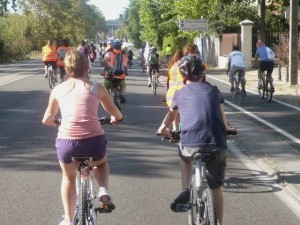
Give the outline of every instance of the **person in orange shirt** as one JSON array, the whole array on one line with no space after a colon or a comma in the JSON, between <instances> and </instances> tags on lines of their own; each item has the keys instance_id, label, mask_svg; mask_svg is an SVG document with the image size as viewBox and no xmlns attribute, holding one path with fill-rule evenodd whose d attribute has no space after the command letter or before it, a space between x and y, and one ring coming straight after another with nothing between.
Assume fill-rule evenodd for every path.
<instances>
[{"instance_id":1,"label":"person in orange shirt","mask_svg":"<svg viewBox=\"0 0 300 225\"><path fill-rule=\"evenodd\" d=\"M57 61L57 66L59 67L60 71L60 82L61 84L64 80L64 77L66 73L64 67L65 65L64 60L66 53L70 51L72 49L69 46L69 41L67 39L63 39L62 46L57 49L58 60Z\"/></svg>"},{"instance_id":2,"label":"person in orange shirt","mask_svg":"<svg viewBox=\"0 0 300 225\"><path fill-rule=\"evenodd\" d=\"M126 66L128 62L128 58L121 52L122 41L118 39L116 39L111 43L112 47L112 51L108 51L105 55L104 60L105 71L104 76L104 84L106 88L110 91L113 86L112 78L110 76L110 71L113 75L113 79L119 79L119 81L121 96L120 94L121 103L125 103L126 102L125 97L125 87L126 89L125 80L125 73L124 66Z\"/></svg>"},{"instance_id":3,"label":"person in orange shirt","mask_svg":"<svg viewBox=\"0 0 300 225\"><path fill-rule=\"evenodd\" d=\"M48 66L51 64L57 81L57 52L56 47L53 43L52 40L47 40L47 44L42 48L42 57L45 67L45 78L49 77L48 76L47 72L48 70Z\"/></svg>"}]
</instances>

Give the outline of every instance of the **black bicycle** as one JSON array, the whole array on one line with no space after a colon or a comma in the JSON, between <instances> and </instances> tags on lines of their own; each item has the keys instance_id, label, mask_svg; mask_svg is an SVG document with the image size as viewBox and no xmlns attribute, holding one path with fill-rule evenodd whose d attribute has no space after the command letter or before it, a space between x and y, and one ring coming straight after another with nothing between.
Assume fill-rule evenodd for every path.
<instances>
[{"instance_id":1,"label":"black bicycle","mask_svg":"<svg viewBox=\"0 0 300 225\"><path fill-rule=\"evenodd\" d=\"M258 92L261 99L267 98L270 103L272 100L273 95L274 91L273 81L271 75L269 78L268 76L266 72L267 71L261 71L262 83L262 88L258 88Z\"/></svg>"},{"instance_id":2,"label":"black bicycle","mask_svg":"<svg viewBox=\"0 0 300 225\"><path fill-rule=\"evenodd\" d=\"M71 160L79 162L78 171L78 176L76 180L76 187L77 197L75 211L73 220L75 225L97 225L96 217L98 213L108 213L113 212L111 208L107 206L94 207L93 200L96 199L96 195L93 189L93 181L92 176L89 175L92 170L92 168L89 163L94 159L88 156L74 156ZM98 120L100 124L104 125L105 124L110 124L110 118L103 117ZM59 125L61 120L55 120L55 124Z\"/></svg>"},{"instance_id":3,"label":"black bicycle","mask_svg":"<svg viewBox=\"0 0 300 225\"><path fill-rule=\"evenodd\" d=\"M112 82L112 86L110 90L109 91L112 96L114 104L115 104L120 111L121 111L121 90L120 83L122 80L115 77L113 73L110 71L106 72L104 72L104 77Z\"/></svg>"},{"instance_id":4,"label":"black bicycle","mask_svg":"<svg viewBox=\"0 0 300 225\"><path fill-rule=\"evenodd\" d=\"M243 71L239 70L233 75L234 87L234 89L232 93L232 101L238 103L240 106L242 102L244 97L245 97L245 92L246 91L242 90L241 83L241 79Z\"/></svg>"},{"instance_id":5,"label":"black bicycle","mask_svg":"<svg viewBox=\"0 0 300 225\"><path fill-rule=\"evenodd\" d=\"M190 199L188 204L176 204L176 212L188 212L188 221L189 225L216 225L218 224L216 212L216 204L215 197L213 191L209 187L207 181L207 176L206 163L210 161L215 159L215 154L212 150L212 152L202 153L204 152L195 152L193 159L193 171L189 189L191 194ZM180 132L171 132L171 137L169 138L171 142L179 142L180 138ZM236 135L237 131L233 128L227 131L227 135Z\"/></svg>"},{"instance_id":6,"label":"black bicycle","mask_svg":"<svg viewBox=\"0 0 300 225\"><path fill-rule=\"evenodd\" d=\"M48 77L48 81L50 89L53 89L55 87L56 83L56 78L54 72L54 70L51 64L49 64L47 70Z\"/></svg>"}]
</instances>

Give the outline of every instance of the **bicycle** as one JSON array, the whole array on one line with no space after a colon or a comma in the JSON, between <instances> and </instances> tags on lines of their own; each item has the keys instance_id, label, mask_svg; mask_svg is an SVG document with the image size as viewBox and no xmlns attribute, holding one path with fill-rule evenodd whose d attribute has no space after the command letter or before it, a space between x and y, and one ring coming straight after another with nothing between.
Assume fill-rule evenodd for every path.
<instances>
[{"instance_id":1,"label":"bicycle","mask_svg":"<svg viewBox=\"0 0 300 225\"><path fill-rule=\"evenodd\" d=\"M188 221L189 225L216 225L218 224L216 212L216 204L215 197L213 191L209 187L207 181L207 176L206 163L212 160L216 157L214 151L210 152L195 152L193 159L193 171L189 189L191 194L189 202L186 204L176 204L176 211L181 212L188 212ZM171 137L167 138L172 142L179 142L180 138L180 132L171 132ZM237 131L233 128L227 131L227 135L236 135Z\"/></svg>"},{"instance_id":2,"label":"bicycle","mask_svg":"<svg viewBox=\"0 0 300 225\"><path fill-rule=\"evenodd\" d=\"M47 70L48 77L48 81L50 89L53 89L55 87L56 83L56 79L53 68L51 64L49 64Z\"/></svg>"},{"instance_id":3,"label":"bicycle","mask_svg":"<svg viewBox=\"0 0 300 225\"><path fill-rule=\"evenodd\" d=\"M64 82L66 79L66 73L64 67L59 67L60 71L60 83Z\"/></svg>"},{"instance_id":4,"label":"bicycle","mask_svg":"<svg viewBox=\"0 0 300 225\"><path fill-rule=\"evenodd\" d=\"M239 70L233 75L234 87L234 91L232 93L232 100L233 102L237 102L240 106L242 102L244 97L245 97L245 92L242 90L241 85L241 80L242 72L244 71Z\"/></svg>"},{"instance_id":5,"label":"bicycle","mask_svg":"<svg viewBox=\"0 0 300 225\"><path fill-rule=\"evenodd\" d=\"M112 82L112 87L109 91L112 96L114 104L116 105L119 110L121 110L121 105L120 107L121 99L121 92L120 83L122 80L115 77L113 73L111 71L108 71L104 72L104 77Z\"/></svg>"},{"instance_id":6,"label":"bicycle","mask_svg":"<svg viewBox=\"0 0 300 225\"><path fill-rule=\"evenodd\" d=\"M89 175L93 168L89 164L93 159L88 156L73 156L72 161L79 161L78 171L78 175L76 179L76 192L77 196L74 216L73 220L74 225L97 225L96 216L97 218L97 213L108 213L113 212L111 208L107 206L94 207L93 200L96 199L96 196L93 189L93 184L92 177ZM110 124L110 118L103 117L98 120L101 125ZM55 124L59 125L61 120L55 120Z\"/></svg>"},{"instance_id":7,"label":"bicycle","mask_svg":"<svg viewBox=\"0 0 300 225\"><path fill-rule=\"evenodd\" d=\"M152 69L151 73L152 81L152 85L151 83L152 87L152 91L155 96L157 92L158 80L158 76L157 69Z\"/></svg>"},{"instance_id":8,"label":"bicycle","mask_svg":"<svg viewBox=\"0 0 300 225\"><path fill-rule=\"evenodd\" d=\"M262 88L258 88L258 92L261 99L267 98L270 103L272 100L273 95L274 91L273 82L272 77L267 77L267 75L266 71L261 71L262 83Z\"/></svg>"}]
</instances>

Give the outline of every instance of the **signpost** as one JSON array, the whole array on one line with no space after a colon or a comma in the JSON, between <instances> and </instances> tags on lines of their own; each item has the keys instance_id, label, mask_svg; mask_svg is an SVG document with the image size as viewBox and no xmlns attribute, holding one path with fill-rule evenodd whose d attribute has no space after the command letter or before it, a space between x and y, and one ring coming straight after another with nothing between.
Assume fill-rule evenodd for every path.
<instances>
[{"instance_id":1,"label":"signpost","mask_svg":"<svg viewBox=\"0 0 300 225\"><path fill-rule=\"evenodd\" d=\"M179 30L182 31L206 31L208 28L208 20L198 19L180 19L179 22ZM202 33L200 38L201 48L201 55L203 63L205 63L205 41L204 36Z\"/></svg>"},{"instance_id":2,"label":"signpost","mask_svg":"<svg viewBox=\"0 0 300 225\"><path fill-rule=\"evenodd\" d=\"M179 30L182 31L204 31L208 29L208 20L196 19L180 19L179 22Z\"/></svg>"}]
</instances>

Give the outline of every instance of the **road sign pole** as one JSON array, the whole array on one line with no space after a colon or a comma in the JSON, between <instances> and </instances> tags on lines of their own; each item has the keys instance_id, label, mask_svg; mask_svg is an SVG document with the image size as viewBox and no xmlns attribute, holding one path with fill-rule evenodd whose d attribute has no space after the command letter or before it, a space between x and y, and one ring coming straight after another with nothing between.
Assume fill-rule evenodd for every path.
<instances>
[{"instance_id":1,"label":"road sign pole","mask_svg":"<svg viewBox=\"0 0 300 225\"><path fill-rule=\"evenodd\" d=\"M205 63L205 41L204 36L202 33L200 36L201 50L201 55L203 63Z\"/></svg>"}]
</instances>

